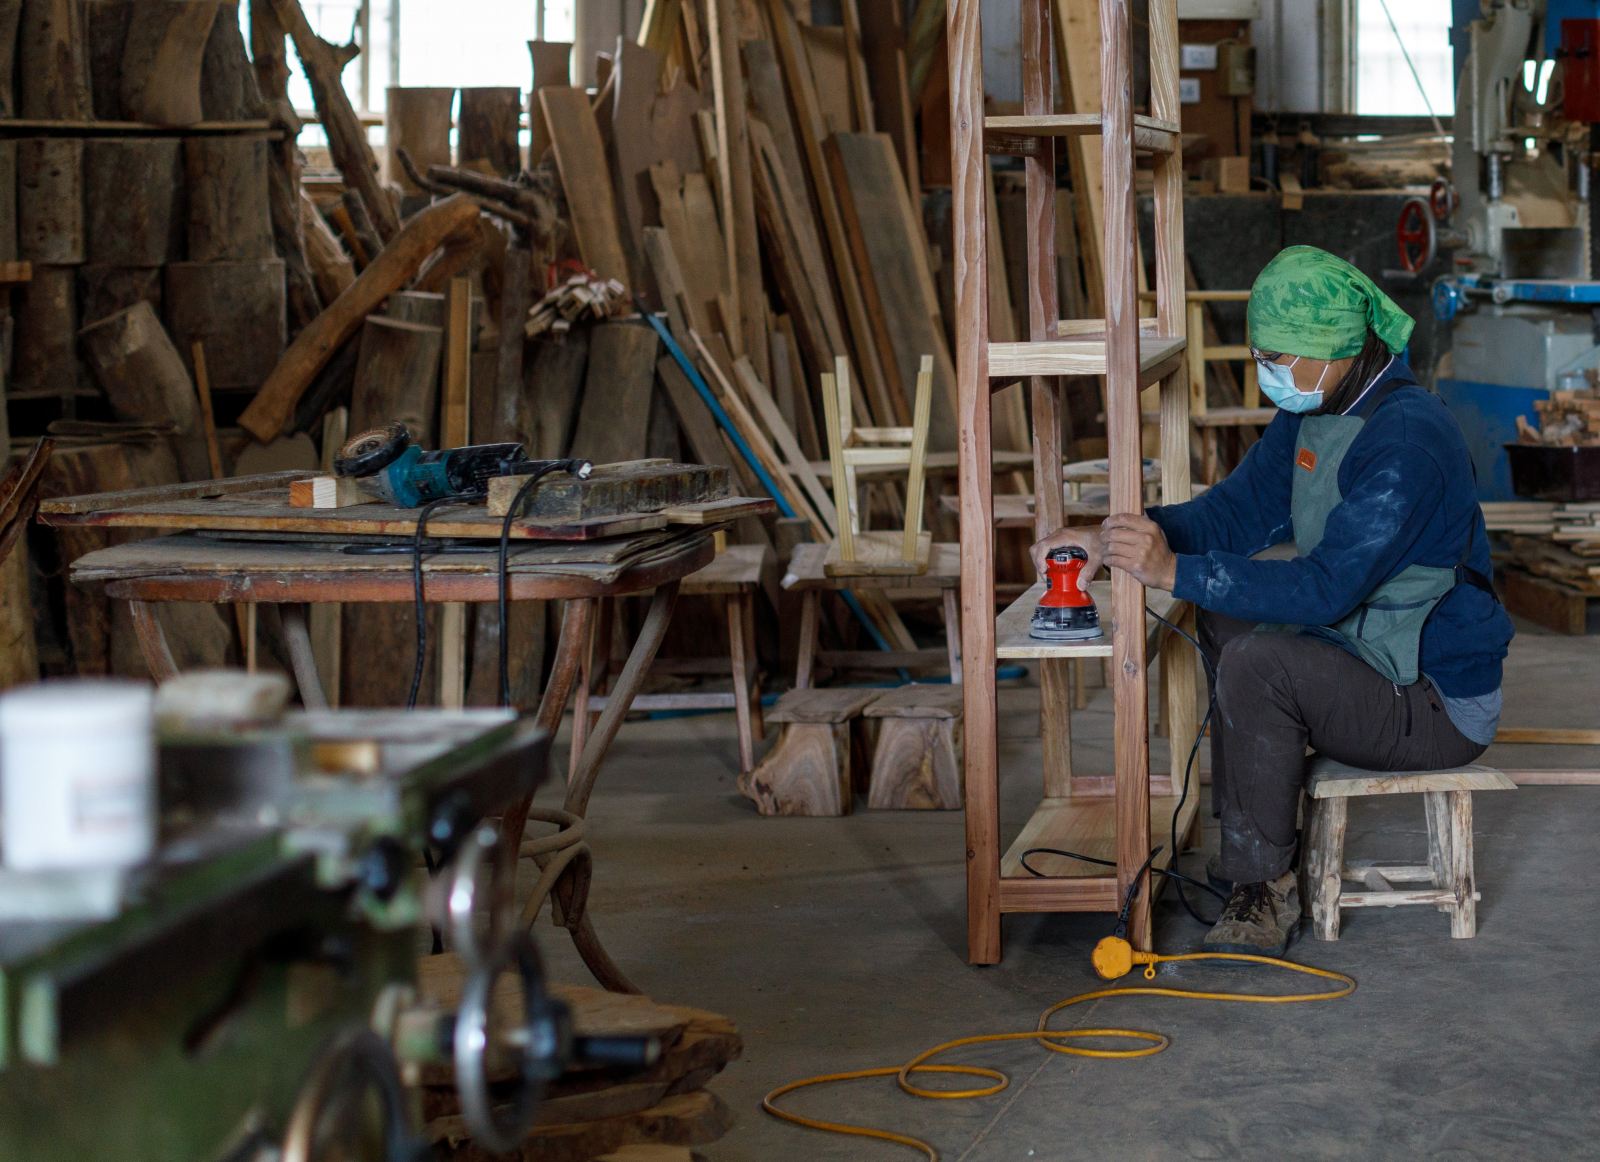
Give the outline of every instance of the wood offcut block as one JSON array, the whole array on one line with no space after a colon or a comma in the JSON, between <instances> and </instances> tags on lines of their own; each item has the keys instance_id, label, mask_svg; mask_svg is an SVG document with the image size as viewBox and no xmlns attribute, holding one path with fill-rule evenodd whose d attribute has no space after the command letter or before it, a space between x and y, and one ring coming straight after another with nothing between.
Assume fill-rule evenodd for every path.
<instances>
[{"instance_id":1,"label":"wood offcut block","mask_svg":"<svg viewBox=\"0 0 1600 1162\"><path fill-rule=\"evenodd\" d=\"M963 804L964 785L963 692L959 685L934 685L910 684L884 694L865 708L863 716L880 720L869 783L868 807L876 809L960 809Z\"/></svg>"},{"instance_id":2,"label":"wood offcut block","mask_svg":"<svg viewBox=\"0 0 1600 1162\"><path fill-rule=\"evenodd\" d=\"M363 492L356 478L319 475L290 482L289 493L291 506L301 508L336 509L378 502L378 498Z\"/></svg>"},{"instance_id":3,"label":"wood offcut block","mask_svg":"<svg viewBox=\"0 0 1600 1162\"><path fill-rule=\"evenodd\" d=\"M1232 194L1250 192L1250 159L1246 157L1217 157L1204 159L1201 164L1201 177L1203 181L1213 182L1218 192Z\"/></svg>"},{"instance_id":4,"label":"wood offcut block","mask_svg":"<svg viewBox=\"0 0 1600 1162\"><path fill-rule=\"evenodd\" d=\"M587 480L557 472L542 479L524 506L523 517L537 521L579 521L640 512L655 512L675 506L698 505L731 497L730 470L724 466L677 464L665 459L651 459L596 465ZM503 518L528 476L509 476L490 479L487 505L489 515Z\"/></svg>"},{"instance_id":5,"label":"wood offcut block","mask_svg":"<svg viewBox=\"0 0 1600 1162\"><path fill-rule=\"evenodd\" d=\"M918 533L915 559L909 560L904 558L903 531L874 531L857 533L853 536L854 560L845 560L839 540L833 542L824 563L825 576L921 575L927 573L931 546L931 532Z\"/></svg>"},{"instance_id":6,"label":"wood offcut block","mask_svg":"<svg viewBox=\"0 0 1600 1162\"><path fill-rule=\"evenodd\" d=\"M781 723L782 728L774 746L756 769L740 777L739 788L766 815L840 816L850 813L852 790L852 726L863 710L883 693L879 689L795 689L784 694L765 721Z\"/></svg>"}]
</instances>

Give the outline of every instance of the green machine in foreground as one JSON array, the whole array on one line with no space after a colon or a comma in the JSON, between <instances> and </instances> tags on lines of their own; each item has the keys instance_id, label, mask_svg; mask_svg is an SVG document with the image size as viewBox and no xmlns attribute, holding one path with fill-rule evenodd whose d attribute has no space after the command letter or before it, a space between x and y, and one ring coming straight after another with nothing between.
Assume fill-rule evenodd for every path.
<instances>
[{"instance_id":1,"label":"green machine in foreground","mask_svg":"<svg viewBox=\"0 0 1600 1162\"><path fill-rule=\"evenodd\" d=\"M162 730L159 753L161 843L151 864L114 877L0 873L0 972L0 1159L34 1162L313 1162L324 1157L398 1162L423 1157L406 1080L422 1062L451 1061L473 1139L492 1149L514 1148L535 1116L540 1084L576 1058L647 1065L655 1049L646 1039L574 1039L564 1006L545 995L537 953L526 933L508 931L515 861L486 820L533 791L546 775L549 738L510 711L335 711L285 715L275 722ZM416 999L416 961L442 933L470 969L459 1010L437 1012ZM491 1015L493 986L507 972L521 978L521 1015L514 1024Z\"/></svg>"}]
</instances>

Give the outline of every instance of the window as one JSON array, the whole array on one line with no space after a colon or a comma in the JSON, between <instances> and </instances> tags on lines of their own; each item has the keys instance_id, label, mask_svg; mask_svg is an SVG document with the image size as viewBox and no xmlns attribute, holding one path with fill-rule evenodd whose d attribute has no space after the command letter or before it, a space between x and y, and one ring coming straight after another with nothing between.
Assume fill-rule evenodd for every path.
<instances>
[{"instance_id":1,"label":"window","mask_svg":"<svg viewBox=\"0 0 1600 1162\"><path fill-rule=\"evenodd\" d=\"M1357 81L1357 113L1368 115L1428 115L1450 115L1454 109L1453 57L1449 36L1451 24L1451 0L1359 0L1357 23L1358 76Z\"/></svg>"},{"instance_id":2,"label":"window","mask_svg":"<svg viewBox=\"0 0 1600 1162\"><path fill-rule=\"evenodd\" d=\"M525 42L537 38L538 5L527 0L402 0L399 83L408 86L517 86L526 91L532 86L531 63ZM574 31L574 0L543 0L544 40L572 41Z\"/></svg>"}]
</instances>

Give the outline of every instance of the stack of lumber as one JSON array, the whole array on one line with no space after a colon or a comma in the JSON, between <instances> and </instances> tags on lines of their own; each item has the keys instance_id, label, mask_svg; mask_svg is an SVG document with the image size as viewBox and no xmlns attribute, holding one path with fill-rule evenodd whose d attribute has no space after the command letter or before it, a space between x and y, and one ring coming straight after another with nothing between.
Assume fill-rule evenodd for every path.
<instances>
[{"instance_id":1,"label":"stack of lumber","mask_svg":"<svg viewBox=\"0 0 1600 1162\"><path fill-rule=\"evenodd\" d=\"M1492 533L1549 534L1555 531L1554 513L1558 505L1548 502L1520 501L1504 502L1482 502L1481 506L1487 531Z\"/></svg>"},{"instance_id":2,"label":"stack of lumber","mask_svg":"<svg viewBox=\"0 0 1600 1162\"><path fill-rule=\"evenodd\" d=\"M625 301L626 288L616 279L602 280L585 272L573 276L542 299L531 309L523 331L526 337L533 338L548 332L560 333L571 329L574 323L587 319L600 320L618 312Z\"/></svg>"},{"instance_id":3,"label":"stack of lumber","mask_svg":"<svg viewBox=\"0 0 1600 1162\"><path fill-rule=\"evenodd\" d=\"M1535 402L1534 406L1539 416L1539 426L1535 427L1522 417L1517 417L1519 443L1557 446L1600 446L1600 390L1593 387L1583 390L1555 390L1549 400ZM1591 369L1587 374L1592 378L1595 372Z\"/></svg>"},{"instance_id":4,"label":"stack of lumber","mask_svg":"<svg viewBox=\"0 0 1600 1162\"><path fill-rule=\"evenodd\" d=\"M741 1034L727 1019L703 1010L658 1004L645 997L605 992L594 988L554 985L549 991L572 1008L575 1032L580 1035L651 1035L663 1045L660 1059L646 1070L587 1069L570 1071L545 1087L542 1105L518 1156L526 1162L585 1162L615 1153L620 1158L688 1159L688 1148L718 1140L732 1124L731 1111L704 1085L742 1052ZM439 1157L458 1162L478 1162L497 1156L475 1145L465 1131L450 1065L430 1066L423 1075L422 1108L427 1137ZM447 953L420 959L418 979L420 999L447 1009L458 1004L464 975L459 958ZM498 981L493 1002L495 1026L508 1028L520 1017L520 987L509 974ZM666 1147L681 1148L675 1156Z\"/></svg>"},{"instance_id":5,"label":"stack of lumber","mask_svg":"<svg viewBox=\"0 0 1600 1162\"><path fill-rule=\"evenodd\" d=\"M1498 575L1503 579L1506 608L1559 632L1582 634L1587 630L1587 601L1600 597L1600 503L1485 502L1483 506L1488 531L1504 535L1503 545L1494 552Z\"/></svg>"}]
</instances>

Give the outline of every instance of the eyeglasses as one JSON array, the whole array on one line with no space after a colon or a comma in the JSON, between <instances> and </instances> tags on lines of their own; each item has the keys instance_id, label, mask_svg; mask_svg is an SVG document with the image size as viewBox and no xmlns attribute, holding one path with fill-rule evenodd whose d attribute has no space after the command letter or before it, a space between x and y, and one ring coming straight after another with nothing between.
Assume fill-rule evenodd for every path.
<instances>
[{"instance_id":1,"label":"eyeglasses","mask_svg":"<svg viewBox=\"0 0 1600 1162\"><path fill-rule=\"evenodd\" d=\"M1278 358L1281 358L1283 353L1264 352L1252 346L1248 348L1251 356L1257 361L1267 363L1275 363Z\"/></svg>"}]
</instances>

